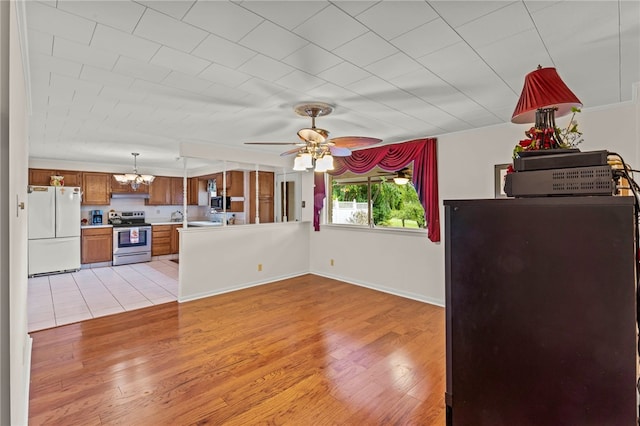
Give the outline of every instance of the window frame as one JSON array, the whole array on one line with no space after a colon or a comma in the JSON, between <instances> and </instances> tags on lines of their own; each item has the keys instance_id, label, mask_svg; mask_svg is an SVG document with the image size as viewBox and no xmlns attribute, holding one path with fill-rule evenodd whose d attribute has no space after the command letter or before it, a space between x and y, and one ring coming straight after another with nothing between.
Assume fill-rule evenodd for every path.
<instances>
[{"instance_id":1,"label":"window frame","mask_svg":"<svg viewBox=\"0 0 640 426\"><path fill-rule=\"evenodd\" d=\"M425 217L425 226L417 228L411 228L375 225L373 215L373 202L372 198L373 190L373 185L382 183L385 178L392 179L399 171L389 171L376 167L367 173L349 178L349 182L342 183L346 185L351 184L356 185L367 184L367 224L363 225L346 223L335 223L332 221L333 215L333 190L334 180L339 179L341 175L335 176L327 173L328 178L326 184L326 197L324 221L325 226L340 228L348 228L353 230L389 232L406 234L411 233L421 235L427 234L427 230ZM414 193L415 189L412 181L407 184L412 186ZM410 163L411 171L413 172L412 162Z\"/></svg>"}]
</instances>

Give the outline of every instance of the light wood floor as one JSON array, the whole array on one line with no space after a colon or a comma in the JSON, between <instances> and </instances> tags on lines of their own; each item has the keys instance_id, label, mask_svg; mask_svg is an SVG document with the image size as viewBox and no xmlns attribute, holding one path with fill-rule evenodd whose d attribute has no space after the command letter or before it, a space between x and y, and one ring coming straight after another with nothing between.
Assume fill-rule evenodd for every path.
<instances>
[{"instance_id":1,"label":"light wood floor","mask_svg":"<svg viewBox=\"0 0 640 426\"><path fill-rule=\"evenodd\" d=\"M98 425L102 424L153 425L223 424L234 425L272 424L303 425L444 425L445 357L445 309L313 275L305 276L182 304L174 302L32 333L33 345L30 404L30 425Z\"/></svg>"}]
</instances>

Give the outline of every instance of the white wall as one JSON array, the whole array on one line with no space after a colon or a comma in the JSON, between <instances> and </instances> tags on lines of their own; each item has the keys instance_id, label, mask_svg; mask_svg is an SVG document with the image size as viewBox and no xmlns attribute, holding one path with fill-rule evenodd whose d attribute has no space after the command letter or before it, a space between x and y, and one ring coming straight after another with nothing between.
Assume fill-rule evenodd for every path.
<instances>
[{"instance_id":1,"label":"white wall","mask_svg":"<svg viewBox=\"0 0 640 426\"><path fill-rule=\"evenodd\" d=\"M24 13L24 3L2 2L2 29L1 33L2 45L0 61L2 65L1 97L2 101L2 200L2 301L0 308L2 315L2 404L0 423L18 425L27 424L28 414L28 387L30 371L31 340L27 332L27 204L25 209L19 209L19 202L26 202L28 149L27 122L28 108L21 40L19 29L20 16L18 10ZM5 370L7 355L9 360L10 374ZM10 406L5 404L10 399ZM5 393L8 388L10 396Z\"/></svg>"},{"instance_id":2,"label":"white wall","mask_svg":"<svg viewBox=\"0 0 640 426\"><path fill-rule=\"evenodd\" d=\"M443 242L439 244L431 243L425 235L421 236L388 233L382 230L372 231L357 231L336 226L322 226L321 231L312 233L310 272L444 306L444 210L442 202L448 199L478 199L494 197L494 164L511 163L512 149L523 136L528 126L506 123L502 125L438 136L438 156L441 233ZM638 146L640 142L638 134L639 118L637 102L621 104L591 110L586 109L576 117L584 134L584 142L579 146L582 151L606 149L620 153L631 166L639 167ZM565 125L569 117L558 118L558 126ZM330 266L330 259L334 259L334 267Z\"/></svg>"},{"instance_id":3,"label":"white wall","mask_svg":"<svg viewBox=\"0 0 640 426\"><path fill-rule=\"evenodd\" d=\"M181 302L249 287L303 274L308 272L309 258L309 234L310 224L306 222L289 222L225 226L227 227L191 227L180 230L179 278L180 286L178 298ZM258 264L262 264L262 271L258 270Z\"/></svg>"},{"instance_id":4,"label":"white wall","mask_svg":"<svg viewBox=\"0 0 640 426\"><path fill-rule=\"evenodd\" d=\"M311 251L310 272L332 278L429 303L444 306L444 278L442 266L444 262L442 246L429 241L424 231L407 232L388 230L368 230L345 226L337 226L323 225L320 232L313 232L311 239ZM335 260L331 267L331 259Z\"/></svg>"},{"instance_id":5,"label":"white wall","mask_svg":"<svg viewBox=\"0 0 640 426\"><path fill-rule=\"evenodd\" d=\"M10 275L9 212L10 208L9 185L10 170L9 145L10 140L9 133L9 50L10 4L6 2L0 2L0 424L10 424L11 403L10 398L10 357L11 353L10 324Z\"/></svg>"}]
</instances>

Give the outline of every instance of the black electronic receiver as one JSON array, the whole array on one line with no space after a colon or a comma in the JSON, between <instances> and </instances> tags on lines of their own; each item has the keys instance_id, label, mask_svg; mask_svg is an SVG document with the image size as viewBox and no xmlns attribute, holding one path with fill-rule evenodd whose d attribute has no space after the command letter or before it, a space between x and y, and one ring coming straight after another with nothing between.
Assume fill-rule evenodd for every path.
<instances>
[{"instance_id":1,"label":"black electronic receiver","mask_svg":"<svg viewBox=\"0 0 640 426\"><path fill-rule=\"evenodd\" d=\"M506 174L504 190L506 194L511 197L569 196L574 195L613 195L616 189L611 166L607 165L561 168L546 170L522 171Z\"/></svg>"},{"instance_id":2,"label":"black electronic receiver","mask_svg":"<svg viewBox=\"0 0 640 426\"><path fill-rule=\"evenodd\" d=\"M582 152L577 151L553 154L554 150L542 150L538 151L529 151L514 159L514 170L518 172L527 171L556 169L580 167L599 166L604 166L608 164L607 158L609 154L607 150Z\"/></svg>"}]
</instances>

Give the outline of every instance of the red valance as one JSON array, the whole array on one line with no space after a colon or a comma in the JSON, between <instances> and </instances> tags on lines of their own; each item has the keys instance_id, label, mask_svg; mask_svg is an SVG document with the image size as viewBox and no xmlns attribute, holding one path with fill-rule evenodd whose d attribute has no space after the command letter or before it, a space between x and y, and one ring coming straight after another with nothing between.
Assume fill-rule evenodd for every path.
<instances>
[{"instance_id":1,"label":"red valance","mask_svg":"<svg viewBox=\"0 0 640 426\"><path fill-rule=\"evenodd\" d=\"M437 140L433 138L425 138L402 143L353 151L351 156L334 158L334 170L329 173L337 176L347 171L361 174L366 173L377 166L388 171L398 171L413 161L413 183L425 213L429 239L434 242L440 242L439 204L437 170ZM314 228L319 231L319 212L323 208L325 193L324 177L320 174L316 174L314 196Z\"/></svg>"}]
</instances>

